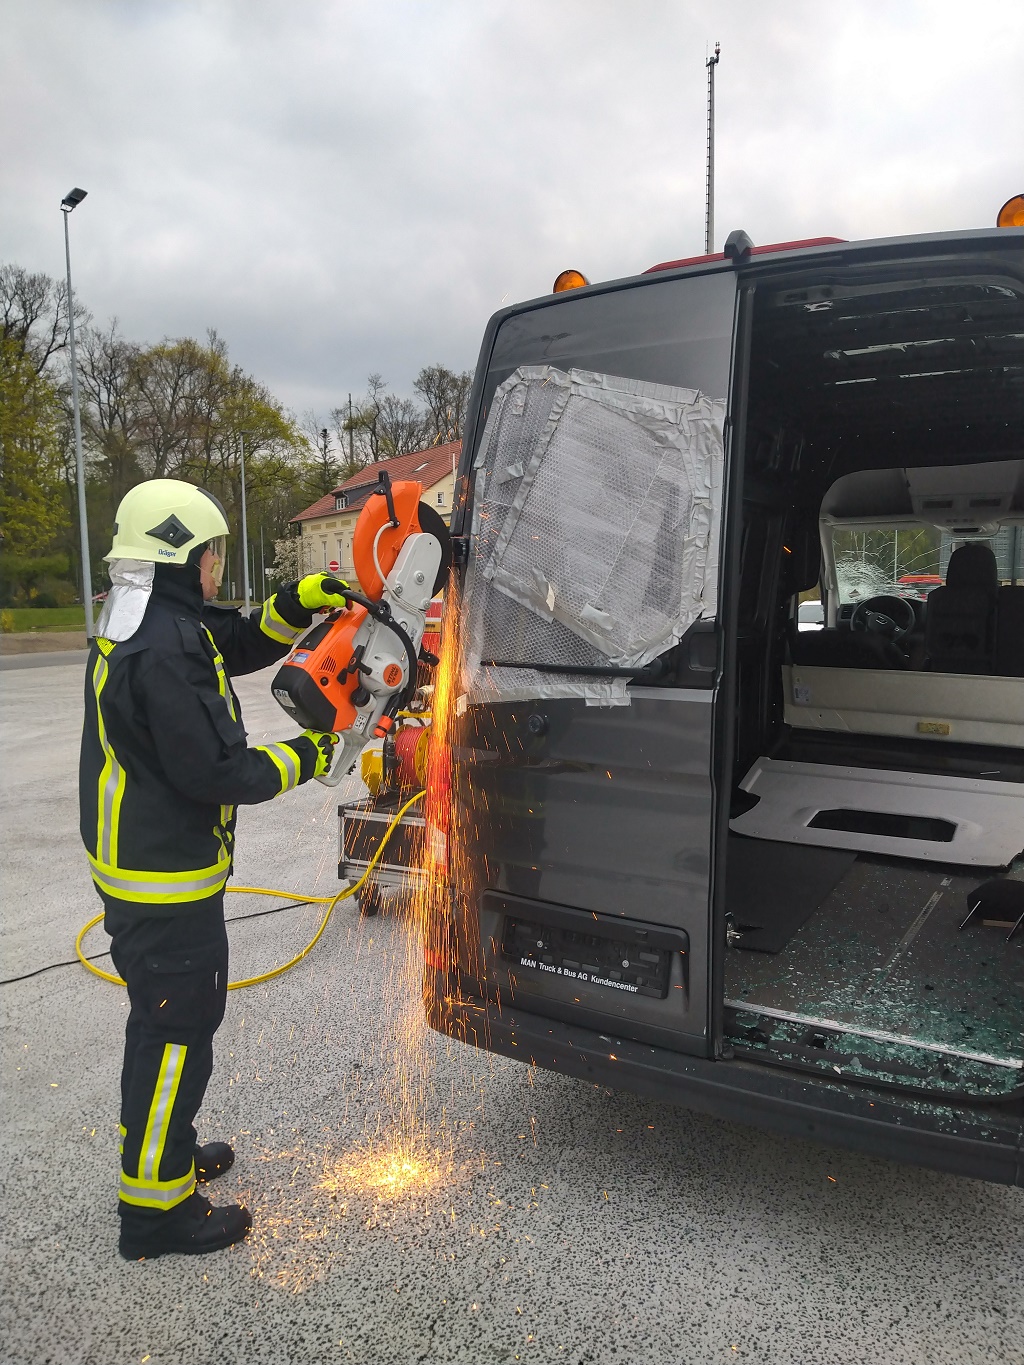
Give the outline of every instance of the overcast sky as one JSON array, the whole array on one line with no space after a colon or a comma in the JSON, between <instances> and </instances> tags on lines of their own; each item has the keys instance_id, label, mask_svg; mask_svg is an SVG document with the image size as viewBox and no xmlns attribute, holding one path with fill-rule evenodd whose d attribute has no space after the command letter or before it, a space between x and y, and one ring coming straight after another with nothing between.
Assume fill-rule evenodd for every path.
<instances>
[{"instance_id":1,"label":"overcast sky","mask_svg":"<svg viewBox=\"0 0 1024 1365\"><path fill-rule=\"evenodd\" d=\"M71 222L75 290L101 323L116 314L126 335L142 342L218 329L237 360L297 414L312 408L321 416L378 370L402 393L423 363L472 367L487 316L503 304L546 293L559 270L574 265L596 281L703 250L706 49L722 41L717 80L717 247L738 226L759 243L822 235L857 238L989 226L1004 200L1024 189L1024 2L1009 0L513 0L0 0L1 258L58 276L64 269L59 200L75 184L90 192Z\"/></svg>"}]
</instances>

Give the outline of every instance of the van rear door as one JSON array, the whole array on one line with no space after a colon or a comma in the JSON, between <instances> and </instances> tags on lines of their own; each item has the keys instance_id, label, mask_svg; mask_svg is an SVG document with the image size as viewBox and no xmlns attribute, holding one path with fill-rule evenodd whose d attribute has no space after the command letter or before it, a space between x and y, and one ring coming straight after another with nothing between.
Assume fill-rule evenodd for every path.
<instances>
[{"instance_id":1,"label":"van rear door","mask_svg":"<svg viewBox=\"0 0 1024 1365\"><path fill-rule=\"evenodd\" d=\"M454 746L451 884L464 971L519 1009L706 1056L710 1046L710 888L716 796L712 761L719 662L717 591L737 295L735 271L728 264L694 273L662 274L526 304L493 319L481 352L473 435L467 442L462 472L469 491L454 530L470 538L463 611L463 688Z\"/></svg>"}]
</instances>

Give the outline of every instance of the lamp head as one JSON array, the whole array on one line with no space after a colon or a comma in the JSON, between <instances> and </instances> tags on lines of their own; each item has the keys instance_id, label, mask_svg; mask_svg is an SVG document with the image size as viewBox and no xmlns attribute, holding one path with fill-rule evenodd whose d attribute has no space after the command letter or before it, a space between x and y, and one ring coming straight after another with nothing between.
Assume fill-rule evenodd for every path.
<instances>
[{"instance_id":1,"label":"lamp head","mask_svg":"<svg viewBox=\"0 0 1024 1365\"><path fill-rule=\"evenodd\" d=\"M87 196L87 192L80 188L75 187L61 200L61 210L65 213L71 213Z\"/></svg>"}]
</instances>

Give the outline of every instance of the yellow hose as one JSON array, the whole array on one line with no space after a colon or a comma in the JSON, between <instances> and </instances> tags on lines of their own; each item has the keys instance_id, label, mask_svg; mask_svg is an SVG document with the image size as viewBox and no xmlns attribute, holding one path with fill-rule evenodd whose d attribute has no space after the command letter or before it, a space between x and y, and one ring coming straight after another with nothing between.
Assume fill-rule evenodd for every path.
<instances>
[{"instance_id":1,"label":"yellow hose","mask_svg":"<svg viewBox=\"0 0 1024 1365\"><path fill-rule=\"evenodd\" d=\"M312 939L298 954L285 963L262 974L238 981L228 983L227 990L234 990L257 984L281 975L302 960L314 947L323 933L337 904L353 895L362 887L380 859L393 832L405 814L425 793L420 790L398 810L363 874L356 883L331 897L294 894L269 888L244 886L231 886L226 888L227 892L258 894L284 898L301 903L329 905ZM76 955L89 972L102 979L121 986L127 985L123 979L96 967L83 954L82 943L88 931L105 918L101 912L85 924L78 934L75 943Z\"/></svg>"}]
</instances>

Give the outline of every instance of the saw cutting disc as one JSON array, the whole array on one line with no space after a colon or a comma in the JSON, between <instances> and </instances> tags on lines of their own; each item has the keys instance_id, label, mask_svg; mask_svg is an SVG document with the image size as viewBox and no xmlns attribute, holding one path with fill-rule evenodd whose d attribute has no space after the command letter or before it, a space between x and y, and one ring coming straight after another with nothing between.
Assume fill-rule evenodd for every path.
<instances>
[{"instance_id":1,"label":"saw cutting disc","mask_svg":"<svg viewBox=\"0 0 1024 1365\"><path fill-rule=\"evenodd\" d=\"M421 531L437 537L441 547L441 559L432 594L435 595L445 587L453 560L453 548L449 529L438 512L427 503L420 501L418 505L418 518Z\"/></svg>"}]
</instances>

